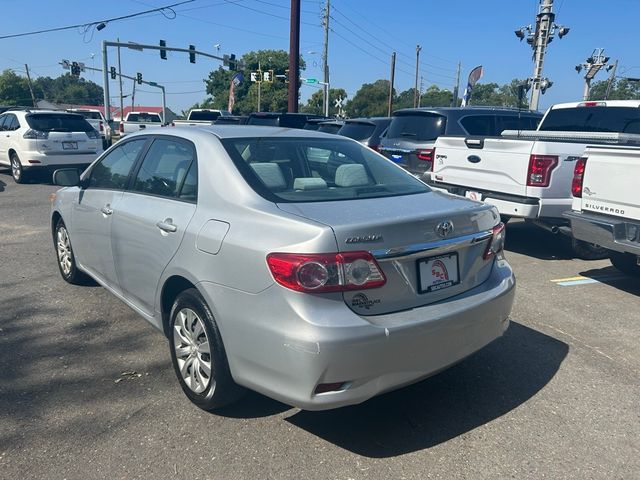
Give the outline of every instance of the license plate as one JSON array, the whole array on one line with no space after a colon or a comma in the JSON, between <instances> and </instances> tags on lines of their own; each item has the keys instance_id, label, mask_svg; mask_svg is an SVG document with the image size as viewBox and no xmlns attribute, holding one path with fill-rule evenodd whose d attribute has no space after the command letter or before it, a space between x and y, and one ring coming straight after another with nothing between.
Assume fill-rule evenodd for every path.
<instances>
[{"instance_id":1,"label":"license plate","mask_svg":"<svg viewBox=\"0 0 640 480\"><path fill-rule=\"evenodd\" d=\"M482 201L482 195L480 192L474 191L466 191L465 196L467 198L472 199L470 200Z\"/></svg>"},{"instance_id":2,"label":"license plate","mask_svg":"<svg viewBox=\"0 0 640 480\"><path fill-rule=\"evenodd\" d=\"M451 287L459 283L458 253L451 253L449 254L418 260L418 267L419 293L429 293Z\"/></svg>"},{"instance_id":3,"label":"license plate","mask_svg":"<svg viewBox=\"0 0 640 480\"><path fill-rule=\"evenodd\" d=\"M78 149L78 145L77 142L62 142L62 148L65 150L71 150Z\"/></svg>"}]
</instances>

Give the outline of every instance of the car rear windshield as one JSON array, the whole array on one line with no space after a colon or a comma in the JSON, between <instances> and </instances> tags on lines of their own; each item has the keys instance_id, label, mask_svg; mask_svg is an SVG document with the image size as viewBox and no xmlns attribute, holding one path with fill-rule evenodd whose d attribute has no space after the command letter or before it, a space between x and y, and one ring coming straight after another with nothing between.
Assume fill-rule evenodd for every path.
<instances>
[{"instance_id":1,"label":"car rear windshield","mask_svg":"<svg viewBox=\"0 0 640 480\"><path fill-rule=\"evenodd\" d=\"M335 134L340 130L341 126L340 124L320 124L318 130L319 132Z\"/></svg>"},{"instance_id":2,"label":"car rear windshield","mask_svg":"<svg viewBox=\"0 0 640 480\"><path fill-rule=\"evenodd\" d=\"M438 114L426 113L415 113L405 114L397 114L393 117L386 134L386 138L400 138L409 140L424 141L432 141L445 133L446 123L446 117Z\"/></svg>"},{"instance_id":3,"label":"car rear windshield","mask_svg":"<svg viewBox=\"0 0 640 480\"><path fill-rule=\"evenodd\" d=\"M364 140L368 138L372 135L375 130L375 125L368 123L350 122L346 122L339 131L339 134L359 141Z\"/></svg>"},{"instance_id":4,"label":"car rear windshield","mask_svg":"<svg viewBox=\"0 0 640 480\"><path fill-rule=\"evenodd\" d=\"M71 113L82 115L85 119L100 120L102 119L101 115L99 112L87 111L75 111Z\"/></svg>"},{"instance_id":5,"label":"car rear windshield","mask_svg":"<svg viewBox=\"0 0 640 480\"><path fill-rule=\"evenodd\" d=\"M613 107L599 106L585 107L561 108L550 110L539 128L544 131L565 131L598 132L640 133L640 108L632 107Z\"/></svg>"},{"instance_id":6,"label":"car rear windshield","mask_svg":"<svg viewBox=\"0 0 640 480\"><path fill-rule=\"evenodd\" d=\"M130 113L127 117L127 122L153 123L161 123L161 117L157 114L152 114L142 112L144 113Z\"/></svg>"},{"instance_id":7,"label":"car rear windshield","mask_svg":"<svg viewBox=\"0 0 640 480\"><path fill-rule=\"evenodd\" d=\"M251 116L247 123L250 125L276 126L280 125L279 124L279 117L275 116L267 116L261 117L255 116Z\"/></svg>"},{"instance_id":8,"label":"car rear windshield","mask_svg":"<svg viewBox=\"0 0 640 480\"><path fill-rule=\"evenodd\" d=\"M291 203L348 200L417 194L430 191L429 187L371 150L357 143L338 137L334 139L253 137L223 139L222 143L239 171L250 186L269 201Z\"/></svg>"},{"instance_id":9,"label":"car rear windshield","mask_svg":"<svg viewBox=\"0 0 640 480\"><path fill-rule=\"evenodd\" d=\"M217 118L221 116L220 112L212 111L191 111L189 115L189 120L208 121L213 121L217 119Z\"/></svg>"},{"instance_id":10,"label":"car rear windshield","mask_svg":"<svg viewBox=\"0 0 640 480\"><path fill-rule=\"evenodd\" d=\"M31 114L25 116L29 127L35 130L45 132L89 132L94 129L81 115L73 114L53 113Z\"/></svg>"}]
</instances>

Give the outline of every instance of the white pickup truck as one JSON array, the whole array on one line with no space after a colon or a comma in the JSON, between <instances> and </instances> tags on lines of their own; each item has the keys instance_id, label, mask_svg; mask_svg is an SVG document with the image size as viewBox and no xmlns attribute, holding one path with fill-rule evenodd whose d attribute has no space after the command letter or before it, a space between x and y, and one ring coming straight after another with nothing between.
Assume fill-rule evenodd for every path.
<instances>
[{"instance_id":1,"label":"white pickup truck","mask_svg":"<svg viewBox=\"0 0 640 480\"><path fill-rule=\"evenodd\" d=\"M120 122L119 129L119 133L120 139L128 134L137 132L144 129L153 128L159 128L163 126L162 117L157 113L132 111L127 114L123 122Z\"/></svg>"},{"instance_id":2,"label":"white pickup truck","mask_svg":"<svg viewBox=\"0 0 640 480\"><path fill-rule=\"evenodd\" d=\"M92 109L70 108L65 111L82 115L85 119L101 136L103 149L107 149L111 144L112 130L101 111L96 109Z\"/></svg>"},{"instance_id":3,"label":"white pickup truck","mask_svg":"<svg viewBox=\"0 0 640 480\"><path fill-rule=\"evenodd\" d=\"M174 120L173 124L177 126L180 125L192 125L213 124L220 116L230 116L231 114L227 110L209 109L191 109L186 119L184 120Z\"/></svg>"},{"instance_id":4,"label":"white pickup truck","mask_svg":"<svg viewBox=\"0 0 640 480\"><path fill-rule=\"evenodd\" d=\"M506 131L499 137L440 136L435 144L434 164L428 184L437 188L495 205L505 220L515 217L523 218L554 233L572 234L569 224L562 214L572 208L571 183L576 160L582 156L588 144L640 144L640 101L620 101L594 101L558 104L548 110L535 131ZM607 254L606 250L590 243L573 238L573 248L578 257L587 259L604 258Z\"/></svg>"},{"instance_id":5,"label":"white pickup truck","mask_svg":"<svg viewBox=\"0 0 640 480\"><path fill-rule=\"evenodd\" d=\"M573 201L571 210L563 215L570 220L573 236L586 242L595 243L607 249L612 263L616 268L631 275L640 276L640 206L638 182L640 178L640 147L588 147L585 152L585 156L576 162L572 185Z\"/></svg>"}]
</instances>

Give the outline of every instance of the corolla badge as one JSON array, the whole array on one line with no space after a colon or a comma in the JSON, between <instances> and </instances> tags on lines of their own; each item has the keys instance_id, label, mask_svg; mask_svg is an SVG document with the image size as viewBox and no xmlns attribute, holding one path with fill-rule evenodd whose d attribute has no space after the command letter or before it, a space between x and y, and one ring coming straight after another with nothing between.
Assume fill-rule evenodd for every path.
<instances>
[{"instance_id":1,"label":"corolla badge","mask_svg":"<svg viewBox=\"0 0 640 480\"><path fill-rule=\"evenodd\" d=\"M350 237L346 238L345 243L350 244L357 243L361 243L378 242L383 240L382 234L371 234L369 235L358 236Z\"/></svg>"},{"instance_id":2,"label":"corolla badge","mask_svg":"<svg viewBox=\"0 0 640 480\"><path fill-rule=\"evenodd\" d=\"M445 238L447 237L453 232L454 228L452 221L448 220L447 221L443 221L438 224L435 229L436 232L440 237Z\"/></svg>"}]
</instances>

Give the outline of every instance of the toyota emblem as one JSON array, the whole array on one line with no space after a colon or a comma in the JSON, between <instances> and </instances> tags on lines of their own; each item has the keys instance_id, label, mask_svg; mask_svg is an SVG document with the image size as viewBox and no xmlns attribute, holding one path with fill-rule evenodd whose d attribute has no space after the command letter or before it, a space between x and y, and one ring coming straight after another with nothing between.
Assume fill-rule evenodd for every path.
<instances>
[{"instance_id":1,"label":"toyota emblem","mask_svg":"<svg viewBox=\"0 0 640 480\"><path fill-rule=\"evenodd\" d=\"M436 227L436 232L440 237L445 238L447 237L453 232L454 228L452 221L448 220L447 221L443 221L439 223Z\"/></svg>"}]
</instances>

